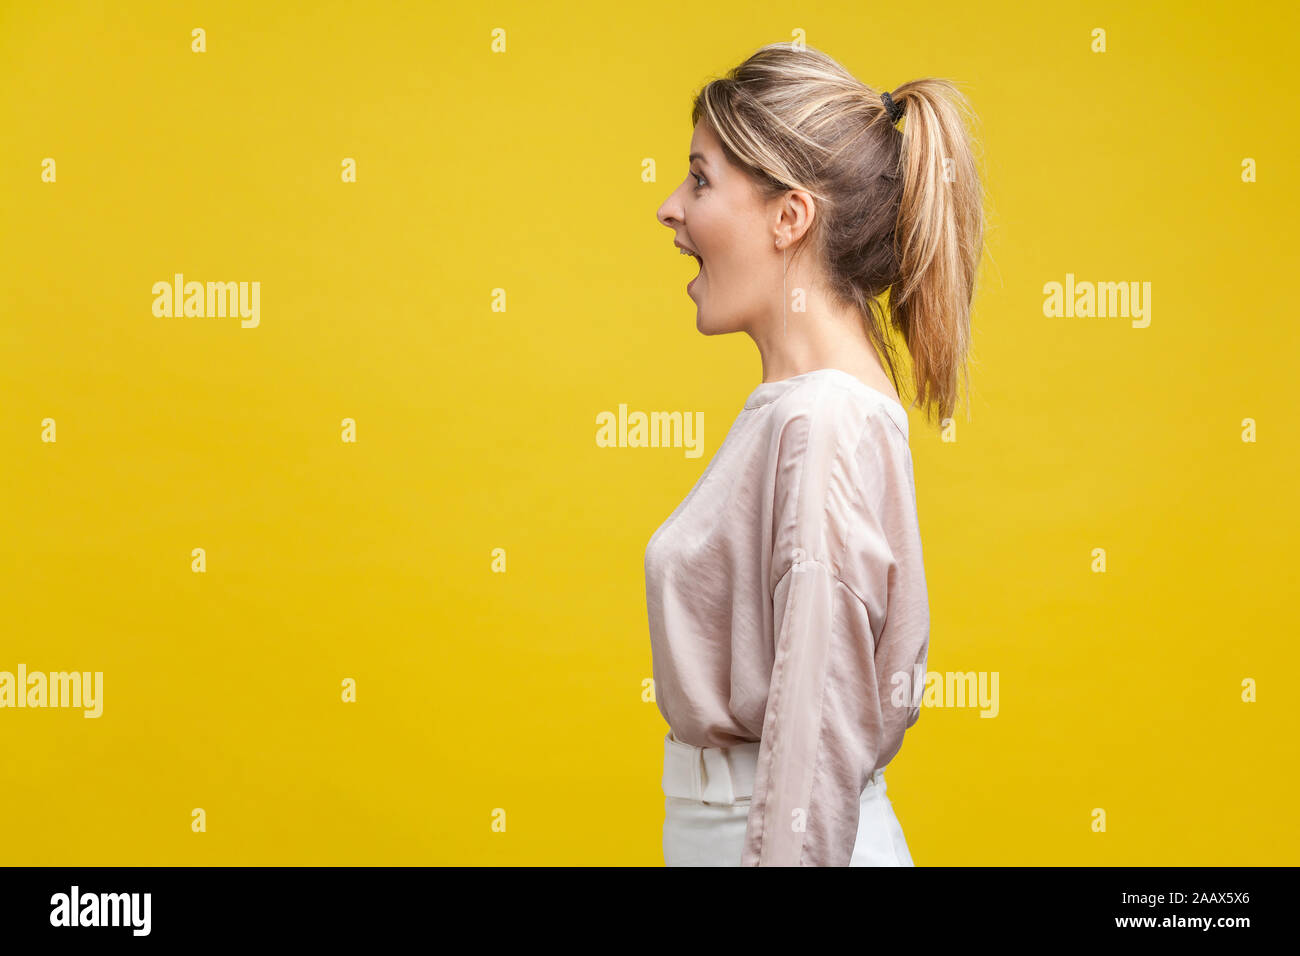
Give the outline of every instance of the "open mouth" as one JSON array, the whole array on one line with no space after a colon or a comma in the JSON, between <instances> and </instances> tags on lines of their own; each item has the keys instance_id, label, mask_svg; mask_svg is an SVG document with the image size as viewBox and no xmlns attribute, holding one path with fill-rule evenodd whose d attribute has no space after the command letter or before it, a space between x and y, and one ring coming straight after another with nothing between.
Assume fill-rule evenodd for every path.
<instances>
[{"instance_id":1,"label":"open mouth","mask_svg":"<svg viewBox=\"0 0 1300 956\"><path fill-rule=\"evenodd\" d=\"M695 260L699 266L700 270L687 284L687 291L690 292L695 282L701 277L703 268L703 260L701 256L678 241L674 243L679 250L679 254L689 256Z\"/></svg>"}]
</instances>

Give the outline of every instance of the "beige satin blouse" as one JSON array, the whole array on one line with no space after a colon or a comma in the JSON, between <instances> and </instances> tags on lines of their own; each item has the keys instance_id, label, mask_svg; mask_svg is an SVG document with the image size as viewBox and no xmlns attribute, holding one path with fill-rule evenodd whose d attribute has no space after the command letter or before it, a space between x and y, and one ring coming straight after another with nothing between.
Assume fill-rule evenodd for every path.
<instances>
[{"instance_id":1,"label":"beige satin blouse","mask_svg":"<svg viewBox=\"0 0 1300 956\"><path fill-rule=\"evenodd\" d=\"M896 401L844 371L822 369L756 387L692 490L651 537L645 553L646 592L657 704L675 738L699 747L727 747L743 741L761 741L741 865L848 865L857 833L860 796L874 770L890 762L921 710L913 690L927 663L929 612L905 410Z\"/></svg>"}]
</instances>

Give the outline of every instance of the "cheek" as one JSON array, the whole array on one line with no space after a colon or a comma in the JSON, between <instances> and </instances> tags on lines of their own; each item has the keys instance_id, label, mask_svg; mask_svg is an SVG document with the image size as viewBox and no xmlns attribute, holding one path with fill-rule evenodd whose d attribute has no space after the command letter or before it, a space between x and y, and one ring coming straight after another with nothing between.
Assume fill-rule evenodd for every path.
<instances>
[{"instance_id":1,"label":"cheek","mask_svg":"<svg viewBox=\"0 0 1300 956\"><path fill-rule=\"evenodd\" d=\"M713 270L715 266L718 272L728 271L734 259L737 236L733 218L727 214L723 204L704 202L698 205L694 219L688 219L688 232L703 256L708 269Z\"/></svg>"},{"instance_id":2,"label":"cheek","mask_svg":"<svg viewBox=\"0 0 1300 956\"><path fill-rule=\"evenodd\" d=\"M724 245L711 262L707 258L702 281L695 286L697 302L706 308L708 332L728 332L751 326L779 308L782 296L779 264L773 269L770 277L763 275L764 270L752 252L752 246Z\"/></svg>"},{"instance_id":3,"label":"cheek","mask_svg":"<svg viewBox=\"0 0 1300 956\"><path fill-rule=\"evenodd\" d=\"M697 217L694 234L705 261L705 271L714 279L740 285L757 278L755 240L756 230L763 228L759 223L748 224L742 217L727 213L715 205L707 214Z\"/></svg>"},{"instance_id":4,"label":"cheek","mask_svg":"<svg viewBox=\"0 0 1300 956\"><path fill-rule=\"evenodd\" d=\"M758 293L757 286L761 283L760 270L756 264L759 260L752 252L752 246L738 236L724 236L714 245L715 253L712 258L705 256L706 268L711 278L730 287L738 298L747 299Z\"/></svg>"}]
</instances>

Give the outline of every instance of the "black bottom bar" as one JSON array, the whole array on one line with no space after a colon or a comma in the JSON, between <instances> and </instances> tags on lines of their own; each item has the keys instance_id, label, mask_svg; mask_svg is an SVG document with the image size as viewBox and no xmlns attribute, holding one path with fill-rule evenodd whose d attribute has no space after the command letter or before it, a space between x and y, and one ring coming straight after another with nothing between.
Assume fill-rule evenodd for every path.
<instances>
[{"instance_id":1,"label":"black bottom bar","mask_svg":"<svg viewBox=\"0 0 1300 956\"><path fill-rule=\"evenodd\" d=\"M905 934L918 945L953 940L969 943L1099 935L1181 945L1197 938L1230 945L1257 931L1288 931L1296 868L929 868L848 871L816 875L669 872L658 868L12 868L0 870L0 922L6 942L74 936L77 944L286 940L335 944L406 939L418 931L432 944L442 930L473 920L494 939L514 929L530 938L601 939L615 919L654 934L656 913L707 917L752 911L756 933L767 933L787 920L807 937L810 921L825 920L828 942L852 927L868 949L874 924L910 927Z\"/></svg>"}]
</instances>

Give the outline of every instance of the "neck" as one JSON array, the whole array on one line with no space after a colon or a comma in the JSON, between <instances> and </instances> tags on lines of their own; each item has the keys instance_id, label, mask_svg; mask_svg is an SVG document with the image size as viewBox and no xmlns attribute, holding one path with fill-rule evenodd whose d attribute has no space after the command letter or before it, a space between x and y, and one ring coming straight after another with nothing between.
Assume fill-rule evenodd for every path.
<instances>
[{"instance_id":1,"label":"neck","mask_svg":"<svg viewBox=\"0 0 1300 956\"><path fill-rule=\"evenodd\" d=\"M880 368L880 362L875 350L867 336L862 317L855 309L839 307L818 292L809 292L805 299L806 311L792 313L787 306L784 318L779 310L766 317L762 325L747 330L760 352L764 383L780 380L822 368L838 368L856 375L869 368ZM790 288L799 287L792 275Z\"/></svg>"}]
</instances>

